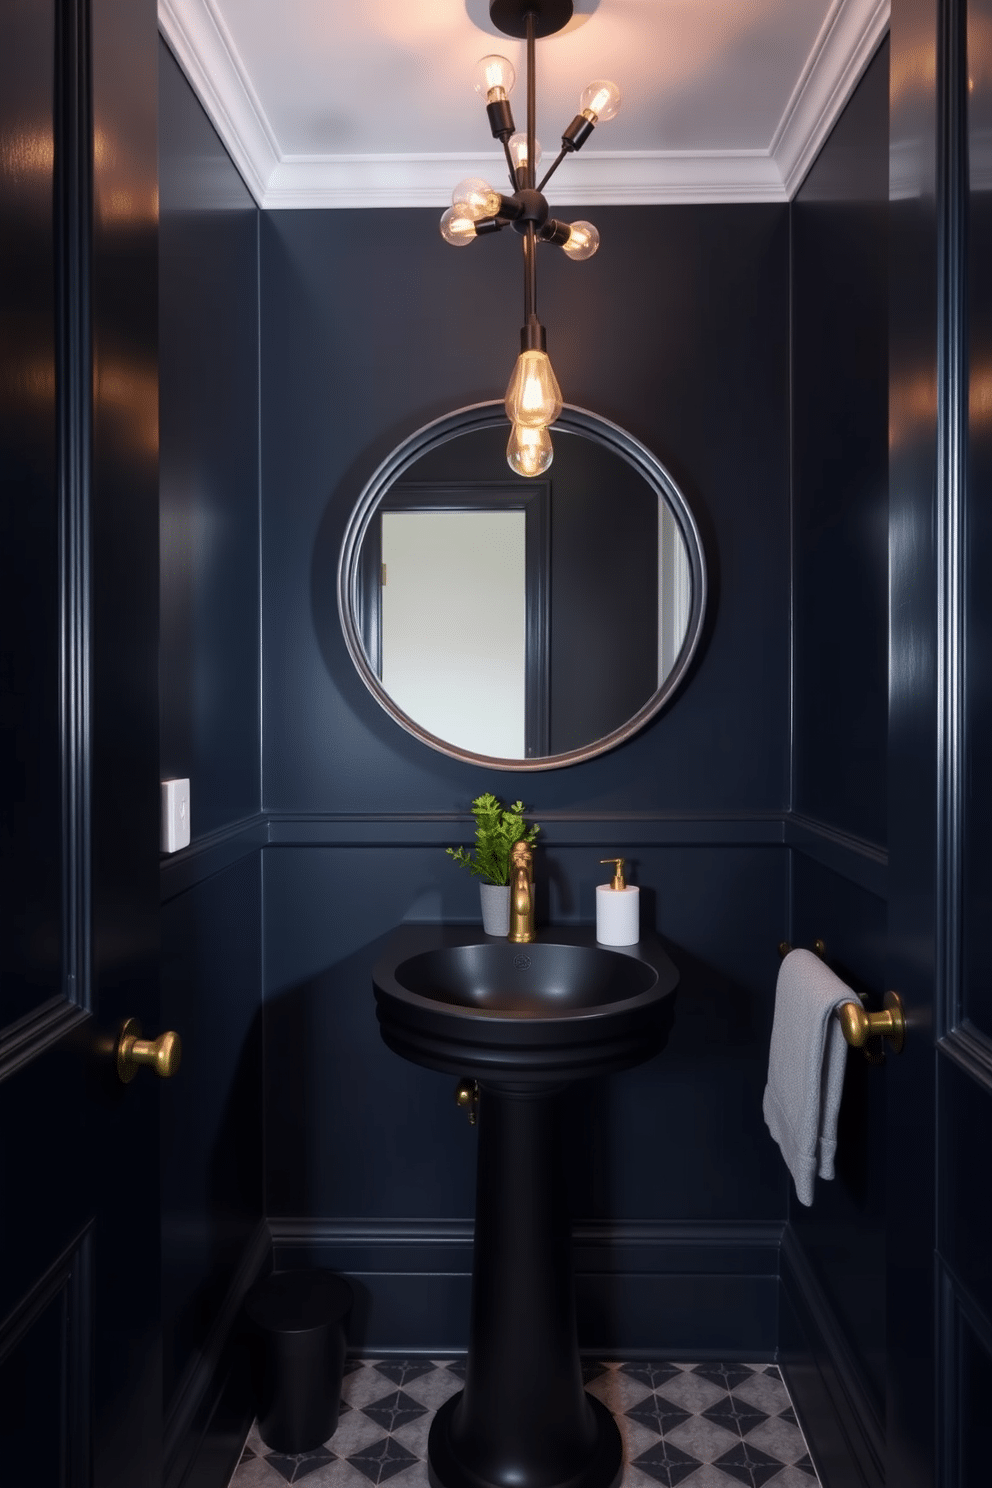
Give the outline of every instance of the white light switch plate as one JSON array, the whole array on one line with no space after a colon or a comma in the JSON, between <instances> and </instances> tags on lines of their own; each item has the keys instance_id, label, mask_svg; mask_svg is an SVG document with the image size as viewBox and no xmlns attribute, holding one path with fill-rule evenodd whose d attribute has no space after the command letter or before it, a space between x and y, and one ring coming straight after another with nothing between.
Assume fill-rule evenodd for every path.
<instances>
[{"instance_id":1,"label":"white light switch plate","mask_svg":"<svg viewBox=\"0 0 992 1488\"><path fill-rule=\"evenodd\" d=\"M190 779L174 779L161 782L161 850L166 853L172 853L188 846L190 842Z\"/></svg>"}]
</instances>

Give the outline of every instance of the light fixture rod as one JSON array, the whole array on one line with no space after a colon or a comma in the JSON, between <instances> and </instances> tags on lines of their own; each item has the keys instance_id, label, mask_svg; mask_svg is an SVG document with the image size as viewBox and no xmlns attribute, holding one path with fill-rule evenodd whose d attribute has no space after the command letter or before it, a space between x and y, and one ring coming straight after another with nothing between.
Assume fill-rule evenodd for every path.
<instances>
[{"instance_id":1,"label":"light fixture rod","mask_svg":"<svg viewBox=\"0 0 992 1488\"><path fill-rule=\"evenodd\" d=\"M524 320L526 325L537 317L536 235L533 222L527 222L523 241L524 277Z\"/></svg>"},{"instance_id":2,"label":"light fixture rod","mask_svg":"<svg viewBox=\"0 0 992 1488\"><path fill-rule=\"evenodd\" d=\"M528 11L526 17L527 36L526 40L527 52L527 186L532 190L535 185L536 120L535 33L535 15L533 11Z\"/></svg>"},{"instance_id":3,"label":"light fixture rod","mask_svg":"<svg viewBox=\"0 0 992 1488\"><path fill-rule=\"evenodd\" d=\"M534 189L536 173L535 167L536 139L535 13L529 10L525 16L526 32L527 86L527 187ZM527 327L537 318L536 234L533 222L528 222L523 240L524 274L524 320Z\"/></svg>"}]
</instances>

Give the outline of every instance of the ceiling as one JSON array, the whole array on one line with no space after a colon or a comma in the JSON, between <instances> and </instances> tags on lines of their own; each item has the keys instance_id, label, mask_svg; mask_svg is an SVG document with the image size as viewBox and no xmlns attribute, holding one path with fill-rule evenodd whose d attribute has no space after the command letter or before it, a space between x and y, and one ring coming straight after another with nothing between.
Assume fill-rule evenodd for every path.
<instances>
[{"instance_id":1,"label":"ceiling","mask_svg":"<svg viewBox=\"0 0 992 1488\"><path fill-rule=\"evenodd\" d=\"M503 36L490 21L486 0L177 0L159 0L159 25L256 199L265 208L447 206L453 184L471 174L502 184L502 155L470 80L474 62L493 50L511 58L519 78L512 100L518 125L525 124L523 42ZM575 0L575 15L566 30L537 44L538 133L550 159L588 81L606 76L620 83L624 103L617 119L597 129L580 154L567 158L548 190L549 201L573 205L790 199L888 26L889 0Z\"/></svg>"}]
</instances>

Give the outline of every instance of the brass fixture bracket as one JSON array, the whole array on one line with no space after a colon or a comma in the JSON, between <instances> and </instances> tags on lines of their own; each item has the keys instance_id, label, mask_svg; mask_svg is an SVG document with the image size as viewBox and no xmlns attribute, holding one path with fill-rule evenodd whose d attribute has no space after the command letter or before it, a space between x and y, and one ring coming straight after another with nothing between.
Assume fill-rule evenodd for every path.
<instances>
[{"instance_id":1,"label":"brass fixture bracket","mask_svg":"<svg viewBox=\"0 0 992 1488\"><path fill-rule=\"evenodd\" d=\"M865 1048L868 1039L878 1036L887 1039L893 1052L901 1053L904 1049L906 1024L902 1000L897 992L890 990L885 993L883 1001L883 1011L869 1012L859 1003L848 1002L839 1007L838 1012L845 1039L854 1048Z\"/></svg>"},{"instance_id":2,"label":"brass fixture bracket","mask_svg":"<svg viewBox=\"0 0 992 1488\"><path fill-rule=\"evenodd\" d=\"M903 1003L898 993L890 990L884 994L882 1011L872 1013L864 1005L865 999L859 994L859 1002L845 1002L837 1010L845 1040L852 1047L861 1049L867 1062L875 1064L885 1062L880 1043L871 1046L869 1040L886 1039L894 1053L901 1053L905 1045L906 1023ZM826 958L826 945L822 939L816 939L812 948L820 959ZM783 959L794 948L785 940L779 943L779 954Z\"/></svg>"},{"instance_id":3,"label":"brass fixture bracket","mask_svg":"<svg viewBox=\"0 0 992 1488\"><path fill-rule=\"evenodd\" d=\"M460 1082L455 1091L455 1100L457 1105L466 1111L470 1125L476 1125L479 1099L479 1087L477 1081L465 1079Z\"/></svg>"},{"instance_id":4,"label":"brass fixture bracket","mask_svg":"<svg viewBox=\"0 0 992 1488\"><path fill-rule=\"evenodd\" d=\"M178 1070L181 1058L181 1041L177 1032L167 1031L154 1040L145 1040L140 1037L140 1026L136 1019L128 1019L123 1026L116 1046L116 1062L118 1076L121 1082L126 1084L132 1081L141 1065L149 1065L162 1078L171 1078Z\"/></svg>"}]
</instances>

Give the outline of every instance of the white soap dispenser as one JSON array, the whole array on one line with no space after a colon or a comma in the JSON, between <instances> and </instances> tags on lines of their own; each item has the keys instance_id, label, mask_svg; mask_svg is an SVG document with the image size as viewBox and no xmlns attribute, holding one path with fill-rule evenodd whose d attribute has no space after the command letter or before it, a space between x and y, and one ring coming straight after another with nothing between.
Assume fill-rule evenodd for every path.
<instances>
[{"instance_id":1,"label":"white soap dispenser","mask_svg":"<svg viewBox=\"0 0 992 1488\"><path fill-rule=\"evenodd\" d=\"M629 946L639 942L639 888L625 884L623 872L624 861L623 857L600 860L604 863L614 863L616 871L611 883L596 886L596 938L599 943L612 946Z\"/></svg>"}]
</instances>

